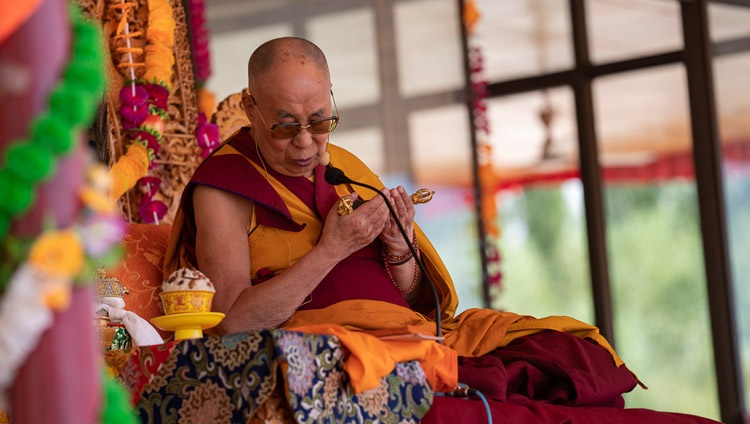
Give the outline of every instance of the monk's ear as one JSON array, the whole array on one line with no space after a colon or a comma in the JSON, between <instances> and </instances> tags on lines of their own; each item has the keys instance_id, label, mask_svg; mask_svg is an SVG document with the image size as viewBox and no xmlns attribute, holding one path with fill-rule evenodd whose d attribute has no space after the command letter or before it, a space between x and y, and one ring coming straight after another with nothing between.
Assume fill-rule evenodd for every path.
<instances>
[{"instance_id":1,"label":"monk's ear","mask_svg":"<svg viewBox=\"0 0 750 424\"><path fill-rule=\"evenodd\" d=\"M251 123L253 119L252 120L253 111L255 106L248 89L243 89L241 96L241 100L242 106L244 111Z\"/></svg>"}]
</instances>

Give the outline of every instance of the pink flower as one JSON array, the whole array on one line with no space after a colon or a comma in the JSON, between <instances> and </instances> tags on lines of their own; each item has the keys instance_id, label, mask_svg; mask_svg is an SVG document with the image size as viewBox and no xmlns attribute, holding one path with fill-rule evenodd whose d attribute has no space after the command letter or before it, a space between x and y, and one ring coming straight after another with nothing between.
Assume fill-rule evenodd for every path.
<instances>
[{"instance_id":1,"label":"pink flower","mask_svg":"<svg viewBox=\"0 0 750 424\"><path fill-rule=\"evenodd\" d=\"M210 123L205 124L201 125L196 129L196 141L199 146L203 148L210 148L214 147L220 143L219 137L220 137L218 125Z\"/></svg>"},{"instance_id":2,"label":"pink flower","mask_svg":"<svg viewBox=\"0 0 750 424\"><path fill-rule=\"evenodd\" d=\"M149 198L153 197L159 190L161 182L161 178L152 176L147 176L141 178L138 183L145 191L145 195Z\"/></svg>"},{"instance_id":3,"label":"pink flower","mask_svg":"<svg viewBox=\"0 0 750 424\"><path fill-rule=\"evenodd\" d=\"M203 160L204 159L210 155L215 149L214 147L209 147L211 148L206 148L201 151L200 156Z\"/></svg>"},{"instance_id":4,"label":"pink flower","mask_svg":"<svg viewBox=\"0 0 750 424\"><path fill-rule=\"evenodd\" d=\"M141 203L139 210L139 214L141 218L143 223L156 223L156 221L160 221L166 214L168 210L168 208L166 204L158 200L153 200L149 198L144 197Z\"/></svg>"},{"instance_id":5,"label":"pink flower","mask_svg":"<svg viewBox=\"0 0 750 424\"><path fill-rule=\"evenodd\" d=\"M134 105L145 105L149 97L149 92L142 85L137 85L127 84L122 87L119 94L120 99L123 105L133 106Z\"/></svg>"},{"instance_id":6,"label":"pink flower","mask_svg":"<svg viewBox=\"0 0 750 424\"><path fill-rule=\"evenodd\" d=\"M160 144L155 136L151 133L147 131L135 131L130 135L130 139L134 141L140 141L146 144L146 148L152 149L154 154L158 153L160 149Z\"/></svg>"},{"instance_id":7,"label":"pink flower","mask_svg":"<svg viewBox=\"0 0 750 424\"><path fill-rule=\"evenodd\" d=\"M162 110L167 110L168 106L169 90L165 87L159 84L149 84L144 87L148 93L148 98L149 103Z\"/></svg>"},{"instance_id":8,"label":"pink flower","mask_svg":"<svg viewBox=\"0 0 750 424\"><path fill-rule=\"evenodd\" d=\"M147 105L143 104L141 105L135 104L131 105L123 104L120 108L120 114L124 121L138 125L149 115L149 111ZM123 122L123 126L125 125Z\"/></svg>"}]
</instances>

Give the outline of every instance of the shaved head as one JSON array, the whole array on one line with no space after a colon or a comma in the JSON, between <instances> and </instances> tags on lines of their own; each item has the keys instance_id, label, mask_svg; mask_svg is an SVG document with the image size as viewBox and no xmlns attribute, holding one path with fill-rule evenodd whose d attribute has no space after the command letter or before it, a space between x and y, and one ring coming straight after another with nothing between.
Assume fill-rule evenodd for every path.
<instances>
[{"instance_id":1,"label":"shaved head","mask_svg":"<svg viewBox=\"0 0 750 424\"><path fill-rule=\"evenodd\" d=\"M256 83L265 79L271 71L280 66L291 65L305 66L312 65L322 72L326 77L330 78L328 66L324 53L317 45L305 39L294 37L282 37L265 42L256 49L251 56L248 63L248 87L252 93Z\"/></svg>"}]
</instances>

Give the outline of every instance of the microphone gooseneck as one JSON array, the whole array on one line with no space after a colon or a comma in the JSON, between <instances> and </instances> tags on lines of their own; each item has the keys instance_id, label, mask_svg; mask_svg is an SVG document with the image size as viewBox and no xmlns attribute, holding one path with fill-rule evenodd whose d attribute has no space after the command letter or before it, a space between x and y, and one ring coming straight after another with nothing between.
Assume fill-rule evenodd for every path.
<instances>
[{"instance_id":1,"label":"microphone gooseneck","mask_svg":"<svg viewBox=\"0 0 750 424\"><path fill-rule=\"evenodd\" d=\"M350 184L354 182L346 176L343 171L337 168L331 166L327 166L324 177L327 182L332 185Z\"/></svg>"},{"instance_id":2,"label":"microphone gooseneck","mask_svg":"<svg viewBox=\"0 0 750 424\"><path fill-rule=\"evenodd\" d=\"M439 296L434 283L430 278L420 257L414 247L410 238L407 234L389 200L380 190L370 185L352 180L346 176L342 170L329 165L325 172L325 181L332 185L349 184L361 186L371 190L380 195L385 201L390 213L394 220L412 255L423 275L433 293L436 311L436 329L435 334L438 339L438 343L442 343L441 337L441 312Z\"/></svg>"}]
</instances>

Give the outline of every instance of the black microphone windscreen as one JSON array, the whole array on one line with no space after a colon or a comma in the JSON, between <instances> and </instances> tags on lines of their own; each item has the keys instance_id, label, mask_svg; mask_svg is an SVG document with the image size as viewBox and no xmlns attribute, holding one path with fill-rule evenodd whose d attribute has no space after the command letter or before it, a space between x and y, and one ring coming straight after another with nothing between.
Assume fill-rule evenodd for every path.
<instances>
[{"instance_id":1,"label":"black microphone windscreen","mask_svg":"<svg viewBox=\"0 0 750 424\"><path fill-rule=\"evenodd\" d=\"M325 180L330 184L335 186L340 184L347 183L351 181L344 173L343 171L337 168L333 167L328 167L325 172Z\"/></svg>"}]
</instances>

